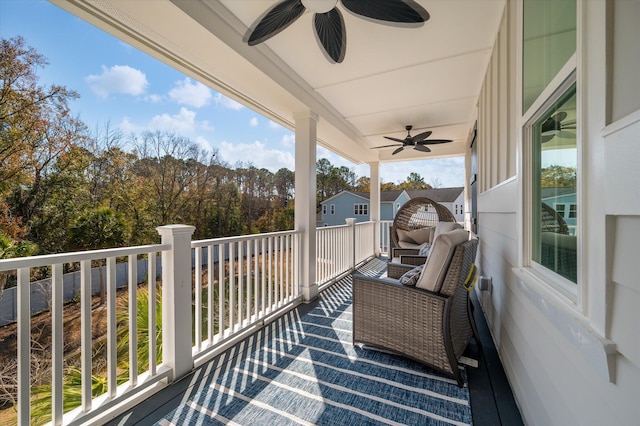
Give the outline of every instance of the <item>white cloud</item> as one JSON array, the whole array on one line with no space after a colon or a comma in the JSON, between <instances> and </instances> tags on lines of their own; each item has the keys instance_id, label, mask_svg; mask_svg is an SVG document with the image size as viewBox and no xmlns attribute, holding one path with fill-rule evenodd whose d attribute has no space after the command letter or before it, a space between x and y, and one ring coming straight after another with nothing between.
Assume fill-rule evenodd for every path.
<instances>
[{"instance_id":1,"label":"white cloud","mask_svg":"<svg viewBox=\"0 0 640 426\"><path fill-rule=\"evenodd\" d=\"M130 121L130 118L125 116L122 120L119 126L122 131L126 134L133 133L135 133L141 130L141 128Z\"/></svg>"},{"instance_id":2,"label":"white cloud","mask_svg":"<svg viewBox=\"0 0 640 426\"><path fill-rule=\"evenodd\" d=\"M194 141L203 149L209 152L213 150L211 143L205 138L201 136L197 136Z\"/></svg>"},{"instance_id":3,"label":"white cloud","mask_svg":"<svg viewBox=\"0 0 640 426\"><path fill-rule=\"evenodd\" d=\"M271 120L270 119L268 124L271 129L279 129L284 128L281 125Z\"/></svg>"},{"instance_id":4,"label":"white cloud","mask_svg":"<svg viewBox=\"0 0 640 426\"><path fill-rule=\"evenodd\" d=\"M224 161L232 165L241 162L245 163L249 162L259 168L265 168L274 173L281 168L286 168L294 171L295 163L294 155L290 152L273 149L268 149L264 143L257 141L250 143L231 143L223 140L219 147L220 155Z\"/></svg>"},{"instance_id":5,"label":"white cloud","mask_svg":"<svg viewBox=\"0 0 640 426\"><path fill-rule=\"evenodd\" d=\"M286 134L282 136L281 140L281 144L286 147L292 148L295 147L295 135L293 134Z\"/></svg>"},{"instance_id":6,"label":"white cloud","mask_svg":"<svg viewBox=\"0 0 640 426\"><path fill-rule=\"evenodd\" d=\"M110 94L119 93L137 96L143 94L149 84L144 73L139 70L133 68L125 65L115 65L109 68L103 65L101 74L97 75L89 75L84 79L89 85L92 91L102 98L108 98Z\"/></svg>"},{"instance_id":7,"label":"white cloud","mask_svg":"<svg viewBox=\"0 0 640 426\"><path fill-rule=\"evenodd\" d=\"M258 125L258 119L256 117L252 117L249 122L249 126L252 127L257 127Z\"/></svg>"},{"instance_id":8,"label":"white cloud","mask_svg":"<svg viewBox=\"0 0 640 426\"><path fill-rule=\"evenodd\" d=\"M159 103L163 101L164 100L164 96L163 95L155 94L150 94L146 96L145 95L145 100L152 103Z\"/></svg>"},{"instance_id":9,"label":"white cloud","mask_svg":"<svg viewBox=\"0 0 640 426\"><path fill-rule=\"evenodd\" d=\"M174 87L169 92L169 97L175 102L197 108L203 107L209 103L212 97L212 91L206 86L197 81L195 82L189 78L176 82Z\"/></svg>"},{"instance_id":10,"label":"white cloud","mask_svg":"<svg viewBox=\"0 0 640 426\"><path fill-rule=\"evenodd\" d=\"M152 130L161 130L179 133L192 133L196 126L196 120L195 122L196 113L182 106L179 113L174 115L170 115L166 113L154 116L149 123L148 127Z\"/></svg>"},{"instance_id":11,"label":"white cloud","mask_svg":"<svg viewBox=\"0 0 640 426\"><path fill-rule=\"evenodd\" d=\"M239 110L243 108L243 106L239 103L219 93L218 92L215 96L215 103L224 107L225 108L235 110Z\"/></svg>"},{"instance_id":12,"label":"white cloud","mask_svg":"<svg viewBox=\"0 0 640 426\"><path fill-rule=\"evenodd\" d=\"M464 186L465 173L464 168L464 157L455 157L449 158L404 162L381 163L380 174L382 182L388 182L399 183L405 181L408 176L411 172L417 173L424 178L425 183L432 184L436 180L440 182L442 187L457 187Z\"/></svg>"}]
</instances>

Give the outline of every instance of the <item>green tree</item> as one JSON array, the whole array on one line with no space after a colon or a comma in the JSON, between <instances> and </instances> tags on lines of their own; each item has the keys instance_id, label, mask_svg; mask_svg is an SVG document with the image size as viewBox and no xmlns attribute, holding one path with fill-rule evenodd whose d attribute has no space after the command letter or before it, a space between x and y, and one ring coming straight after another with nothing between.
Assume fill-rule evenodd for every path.
<instances>
[{"instance_id":1,"label":"green tree","mask_svg":"<svg viewBox=\"0 0 640 426\"><path fill-rule=\"evenodd\" d=\"M77 221L71 229L71 241L75 248L80 249L100 249L111 248L123 245L125 241L126 229L126 224L121 214L116 212L107 207L103 207L88 212L79 217ZM100 271L100 303L104 304L106 297L106 292L102 270L104 259L97 260Z\"/></svg>"},{"instance_id":2,"label":"green tree","mask_svg":"<svg viewBox=\"0 0 640 426\"><path fill-rule=\"evenodd\" d=\"M541 187L576 187L576 168L557 165L553 165L548 167L541 169Z\"/></svg>"},{"instance_id":3,"label":"green tree","mask_svg":"<svg viewBox=\"0 0 640 426\"><path fill-rule=\"evenodd\" d=\"M14 240L0 231L0 259L4 259L30 256L37 253L38 249L37 245L31 242L24 240L18 242ZM3 292L11 276L10 271L2 271L0 274L0 301L2 298Z\"/></svg>"},{"instance_id":4,"label":"green tree","mask_svg":"<svg viewBox=\"0 0 640 426\"><path fill-rule=\"evenodd\" d=\"M398 189L412 190L427 189L431 189L431 185L427 184L422 176L415 172L411 172L405 181L398 185Z\"/></svg>"}]
</instances>

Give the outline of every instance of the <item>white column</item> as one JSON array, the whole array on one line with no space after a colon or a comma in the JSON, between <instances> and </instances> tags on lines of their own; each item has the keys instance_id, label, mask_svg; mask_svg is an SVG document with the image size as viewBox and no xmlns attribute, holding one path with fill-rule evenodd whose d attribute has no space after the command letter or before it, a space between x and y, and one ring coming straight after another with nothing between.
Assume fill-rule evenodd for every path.
<instances>
[{"instance_id":1,"label":"white column","mask_svg":"<svg viewBox=\"0 0 640 426\"><path fill-rule=\"evenodd\" d=\"M379 176L380 162L369 162L370 170L370 220L375 223L374 228L374 253L376 257L379 257L381 252L380 237L380 180Z\"/></svg>"},{"instance_id":2,"label":"white column","mask_svg":"<svg viewBox=\"0 0 640 426\"><path fill-rule=\"evenodd\" d=\"M172 246L171 250L162 252L162 328L163 364L171 367L173 372L170 380L174 381L182 377L191 371L194 365L192 355L192 312L192 284L191 237L196 227L185 225L167 225L158 227L157 232L162 236L162 244L168 244Z\"/></svg>"},{"instance_id":3,"label":"white column","mask_svg":"<svg viewBox=\"0 0 640 426\"><path fill-rule=\"evenodd\" d=\"M316 298L318 294L318 287L316 281L316 145L317 135L316 131L318 115L311 111L303 111L294 114L295 127L295 229L303 232L300 250L300 288L304 301L310 301Z\"/></svg>"}]
</instances>

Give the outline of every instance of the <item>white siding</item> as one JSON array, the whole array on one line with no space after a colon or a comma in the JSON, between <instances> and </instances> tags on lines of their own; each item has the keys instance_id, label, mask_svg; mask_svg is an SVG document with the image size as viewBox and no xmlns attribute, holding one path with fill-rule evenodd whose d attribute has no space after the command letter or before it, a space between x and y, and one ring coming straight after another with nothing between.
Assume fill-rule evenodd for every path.
<instances>
[{"instance_id":1,"label":"white siding","mask_svg":"<svg viewBox=\"0 0 640 426\"><path fill-rule=\"evenodd\" d=\"M480 194L478 198L478 232L481 243L478 258L481 275L493 277L493 292L480 292L479 298L508 377L526 424L533 425L640 425L640 405L638 397L640 374L640 284L637 264L640 251L640 170L637 164L640 157L640 111L633 111L603 129L611 112L604 105L614 105L613 98L620 95L607 80L604 65L599 70L597 64L604 57L602 40L614 32L607 22L605 2L580 2L584 10L585 24L579 42L584 50L578 70L584 84L585 124L582 135L583 151L583 184L588 189L582 202L588 226L583 229L583 288L586 304L575 308L552 294L545 286L523 279L519 272L522 265L522 183L516 174L514 157L520 140L513 100L511 94L494 96L495 84L490 69L478 103L479 152ZM626 59L618 57L610 64L616 79L633 83L638 87L638 69L617 68ZM638 34L630 20L617 19L615 34ZM498 40L503 40L503 32L512 32L519 21L508 6L511 25L502 24ZM500 64L505 52L499 41L490 65ZM506 140L503 136L504 102L510 114ZM515 88L515 67L510 67L508 88ZM627 98L618 98L619 108L628 108ZM495 114L500 117L498 129L493 128ZM607 357L606 351L614 347L613 355Z\"/></svg>"}]
</instances>

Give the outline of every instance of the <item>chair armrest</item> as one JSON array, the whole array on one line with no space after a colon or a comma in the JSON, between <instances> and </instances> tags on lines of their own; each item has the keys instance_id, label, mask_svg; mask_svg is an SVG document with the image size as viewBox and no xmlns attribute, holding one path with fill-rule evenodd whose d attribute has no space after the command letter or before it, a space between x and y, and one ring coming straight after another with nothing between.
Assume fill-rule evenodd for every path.
<instances>
[{"instance_id":1,"label":"chair armrest","mask_svg":"<svg viewBox=\"0 0 640 426\"><path fill-rule=\"evenodd\" d=\"M400 258L400 263L402 264L413 265L418 266L423 264L426 262L427 256L422 256L415 254L417 255L401 255Z\"/></svg>"},{"instance_id":2,"label":"chair armrest","mask_svg":"<svg viewBox=\"0 0 640 426\"><path fill-rule=\"evenodd\" d=\"M392 253L392 257L395 258L399 257L403 255L418 255L419 251L419 249L407 248L393 248Z\"/></svg>"},{"instance_id":3,"label":"chair armrest","mask_svg":"<svg viewBox=\"0 0 640 426\"><path fill-rule=\"evenodd\" d=\"M392 279L396 280L400 278L403 274L415 268L415 265L408 264L404 264L393 262L389 262L387 266L387 276Z\"/></svg>"},{"instance_id":4,"label":"chair armrest","mask_svg":"<svg viewBox=\"0 0 640 426\"><path fill-rule=\"evenodd\" d=\"M395 279L370 277L357 272L352 274L353 285L354 287L358 286L361 288L374 290L375 289L383 289L380 291L395 292L412 292L423 297L427 297L444 302L451 297L439 293L435 293L430 291L412 286L405 286ZM413 267L410 265L397 265L402 266L406 266Z\"/></svg>"}]
</instances>

